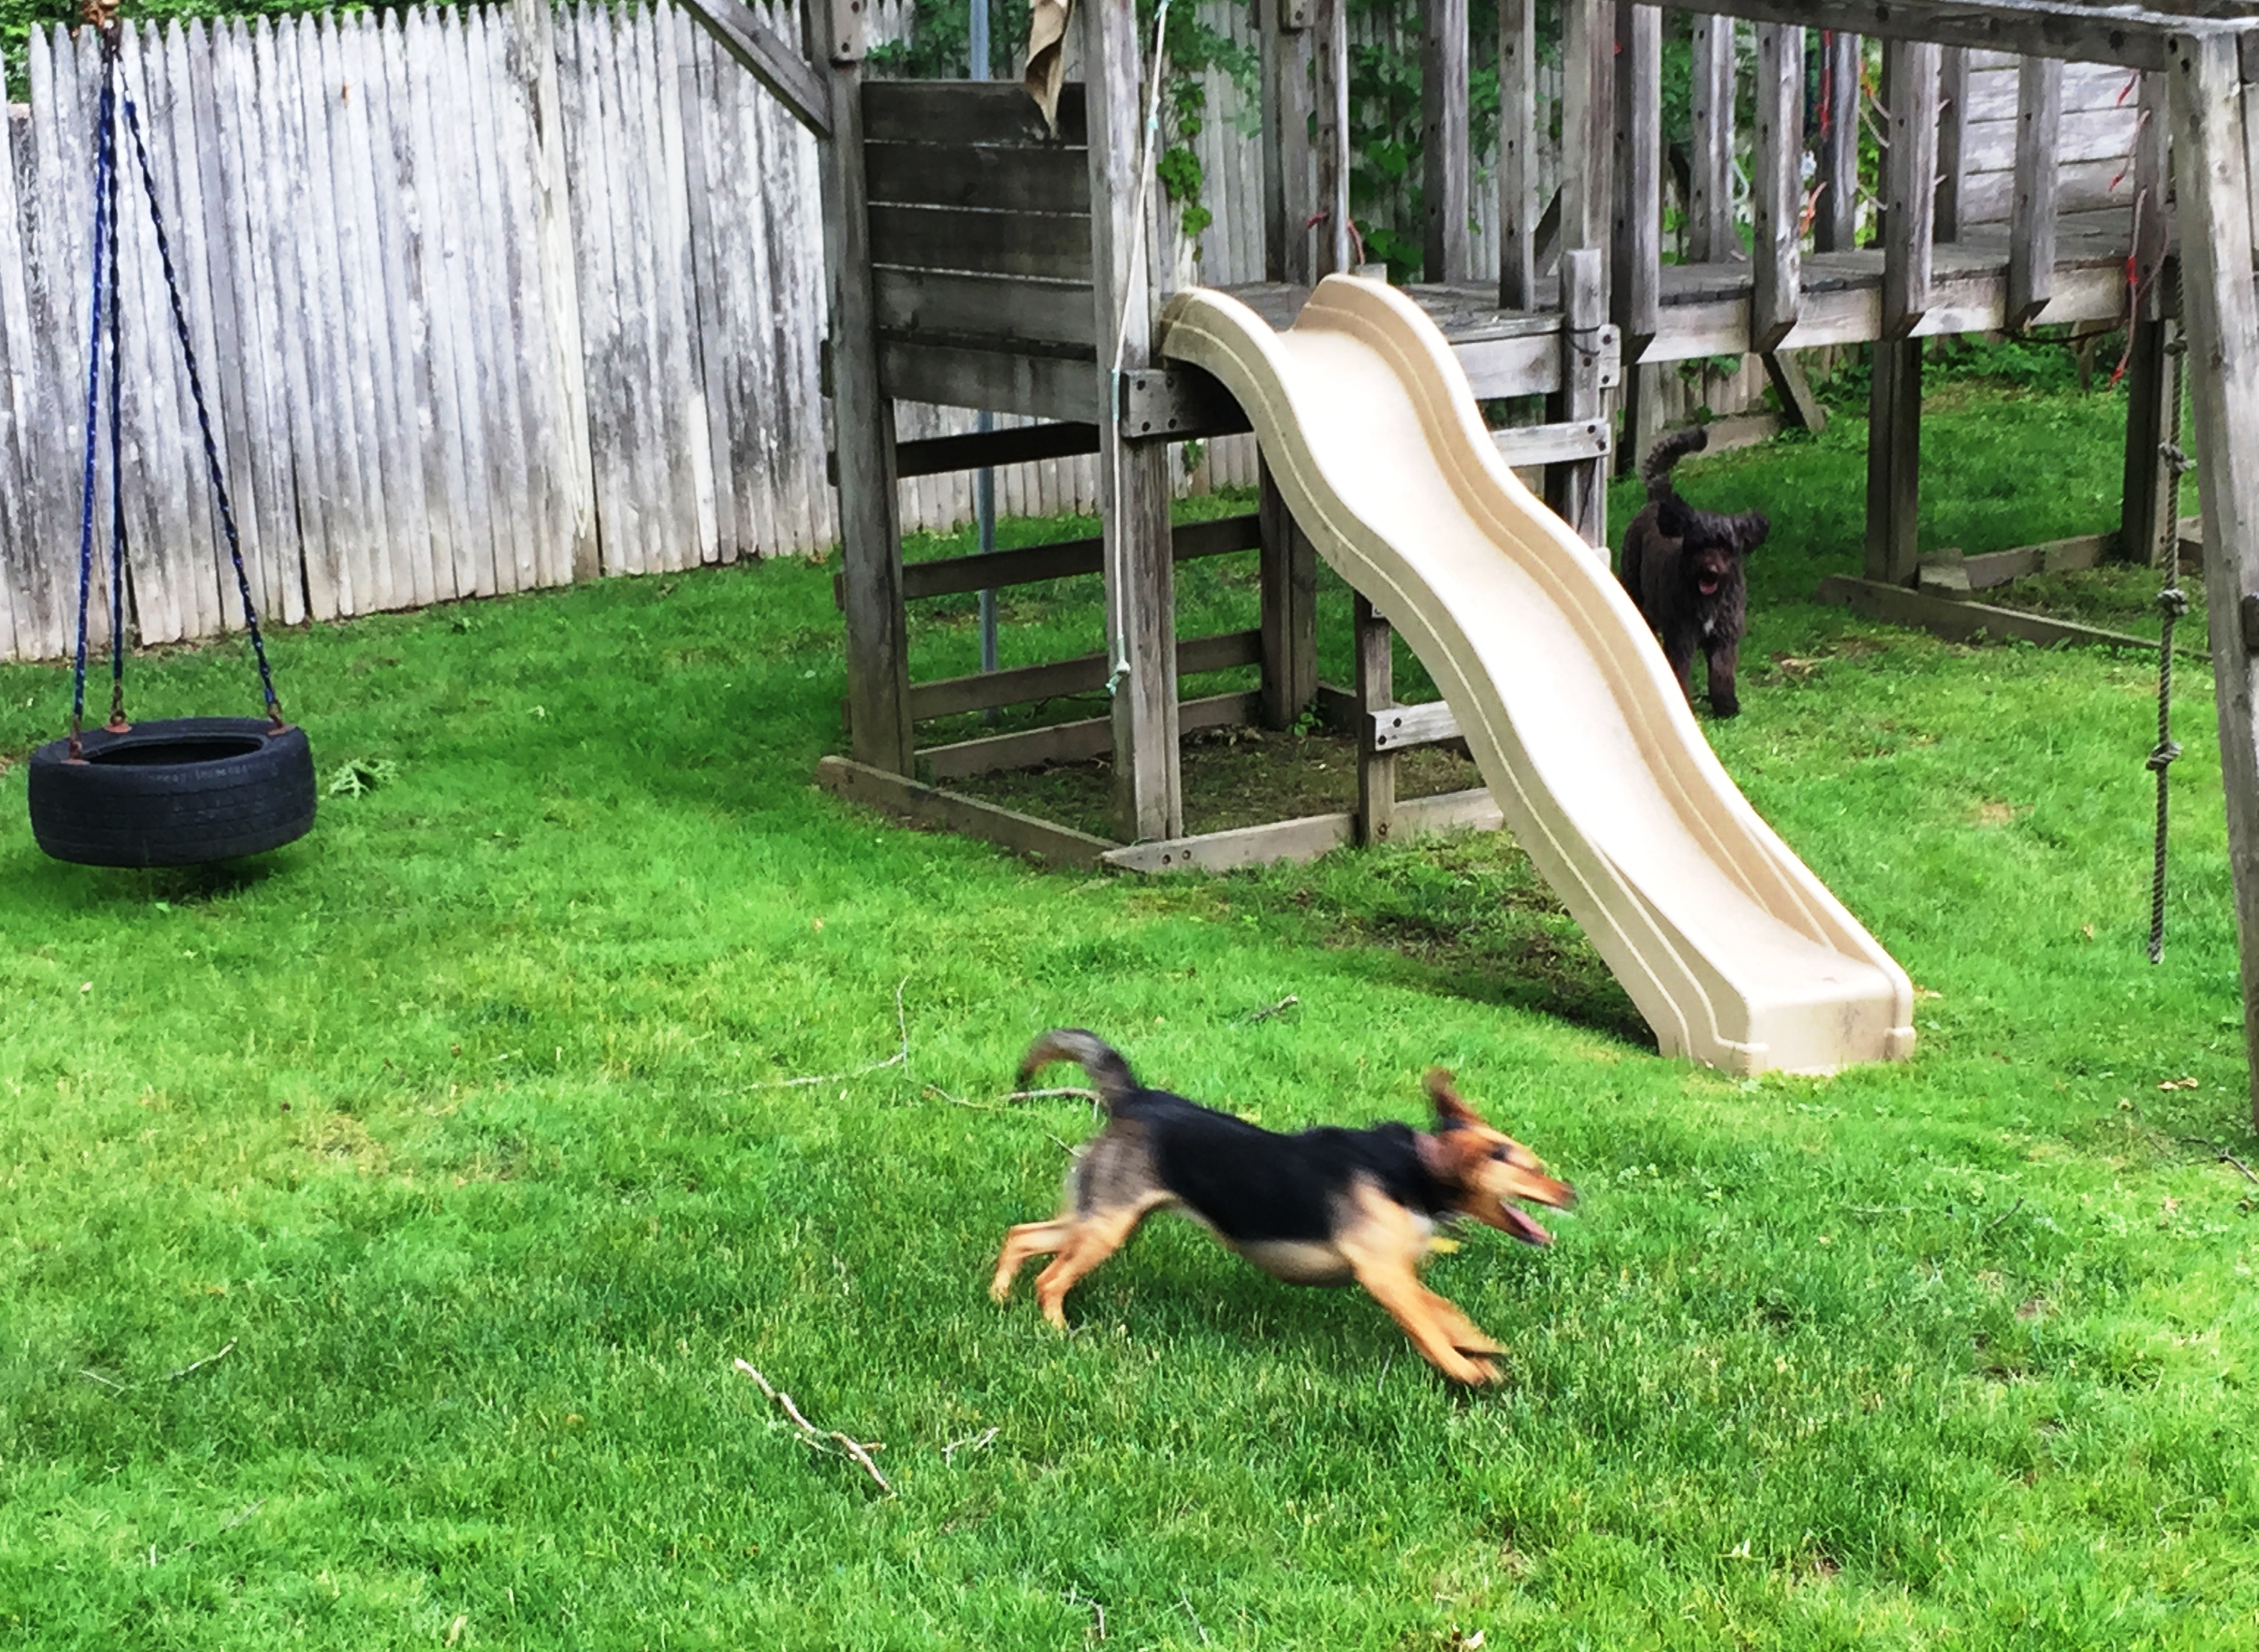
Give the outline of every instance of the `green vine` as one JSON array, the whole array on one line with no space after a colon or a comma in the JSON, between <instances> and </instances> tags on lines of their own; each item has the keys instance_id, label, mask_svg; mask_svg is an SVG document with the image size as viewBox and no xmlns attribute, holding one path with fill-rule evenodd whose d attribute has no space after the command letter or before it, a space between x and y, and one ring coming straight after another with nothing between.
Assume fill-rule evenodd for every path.
<instances>
[{"instance_id":1,"label":"green vine","mask_svg":"<svg viewBox=\"0 0 2259 1652\"><path fill-rule=\"evenodd\" d=\"M1165 143L1156 161L1156 174L1166 198L1179 209L1183 233L1195 242L1215 217L1204 202L1204 171L1194 142L1204 129L1208 110L1206 73L1222 69L1248 96L1255 92L1258 55L1202 20L1196 0L1178 0L1170 6L1165 38L1167 73L1161 90ZM1150 30L1158 0L1139 0L1140 25Z\"/></svg>"}]
</instances>

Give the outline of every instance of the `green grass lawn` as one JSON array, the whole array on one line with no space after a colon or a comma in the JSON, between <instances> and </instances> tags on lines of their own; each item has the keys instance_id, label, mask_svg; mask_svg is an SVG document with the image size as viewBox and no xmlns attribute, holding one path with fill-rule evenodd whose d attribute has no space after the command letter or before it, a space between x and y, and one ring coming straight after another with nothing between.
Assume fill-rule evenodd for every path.
<instances>
[{"instance_id":1,"label":"green grass lawn","mask_svg":"<svg viewBox=\"0 0 2259 1652\"><path fill-rule=\"evenodd\" d=\"M1775 512L1757 560L1742 718L1709 730L1755 804L1913 973L1922 1047L1909 1066L1742 1083L1657 1056L1628 1001L1503 837L1462 839L1223 879L1147 881L1038 872L972 843L894 828L812 789L844 687L829 571L795 563L618 582L279 637L281 687L324 764L390 762L388 785L327 802L313 837L247 869L138 876L54 865L29 840L18 759L0 795L0 1647L1062 1648L1107 1646L1365 1648L2250 1647L2259 1613L2254 1201L2239 1004L2209 683L2185 673L2168 955L2145 962L2154 664L2133 654L1946 646L1810 605L1816 579L1858 562L1862 430L1848 419L1823 437L1686 466L1697 502ZM982 1291L1003 1228L1049 1212L1082 1106L1000 1100L1030 1035L1061 1021L1100 1029L1151 1079L1279 1126L1415 1115L1419 1072L1436 1061L1583 1193L1545 1253L1479 1229L1430 1278L1514 1349L1502 1390L1466 1394L1440 1383L1368 1300L1270 1283L1179 1222L1160 1221L1075 1293L1066 1337ZM1974 552L2103 527L2115 511L2113 402L2047 393L1942 407L1928 430L1930 542ZM222 647L142 661L132 681L140 715L253 707L247 664ZM1009 602L1007 663L1097 646L1087 581ZM818 1426L874 1442L895 1495L798 1442L733 1360L787 1389ZM0 752L16 760L65 710L62 673L0 668ZM1248 623L1254 573L1243 556L1188 576L1187 630ZM966 668L970 602L921 619L920 673Z\"/></svg>"}]
</instances>

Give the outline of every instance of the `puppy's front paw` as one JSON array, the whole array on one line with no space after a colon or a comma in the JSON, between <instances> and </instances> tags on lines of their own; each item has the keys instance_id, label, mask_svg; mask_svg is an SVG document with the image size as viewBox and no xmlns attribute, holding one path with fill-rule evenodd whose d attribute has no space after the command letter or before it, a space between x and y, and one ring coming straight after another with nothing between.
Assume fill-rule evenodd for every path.
<instances>
[{"instance_id":1,"label":"puppy's front paw","mask_svg":"<svg viewBox=\"0 0 2259 1652\"><path fill-rule=\"evenodd\" d=\"M1723 695L1712 695L1711 701L1713 714L1719 718L1732 718L1740 715L1741 708L1737 697L1729 694Z\"/></svg>"}]
</instances>

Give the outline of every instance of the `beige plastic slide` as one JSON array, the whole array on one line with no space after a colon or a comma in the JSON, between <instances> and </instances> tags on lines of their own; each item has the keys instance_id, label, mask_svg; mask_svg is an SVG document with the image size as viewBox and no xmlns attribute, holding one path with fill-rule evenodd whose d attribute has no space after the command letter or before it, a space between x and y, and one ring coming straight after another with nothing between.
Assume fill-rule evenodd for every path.
<instances>
[{"instance_id":1,"label":"beige plastic slide","mask_svg":"<svg viewBox=\"0 0 2259 1652\"><path fill-rule=\"evenodd\" d=\"M1657 1032L1662 1049L1742 1074L1771 1069L1818 1073L1913 1052L1908 977L1757 815L1714 757L1650 630L1610 571L1605 552L1587 546L1518 481L1501 459L1445 339L1407 297L1379 282L1332 275L1283 334L1229 296L1204 288L1179 293L1164 319L1163 353L1215 375L1242 402L1293 516L1329 562L1400 630L1443 691L1513 832Z\"/></svg>"}]
</instances>

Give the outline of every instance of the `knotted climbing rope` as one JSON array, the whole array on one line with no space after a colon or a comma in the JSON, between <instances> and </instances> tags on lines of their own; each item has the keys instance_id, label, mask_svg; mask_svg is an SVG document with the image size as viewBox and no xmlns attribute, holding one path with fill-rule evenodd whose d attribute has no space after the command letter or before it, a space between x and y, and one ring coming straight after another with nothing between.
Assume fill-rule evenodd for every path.
<instances>
[{"instance_id":1,"label":"knotted climbing rope","mask_svg":"<svg viewBox=\"0 0 2259 1652\"><path fill-rule=\"evenodd\" d=\"M2159 553L2164 570L2164 583L2156 599L2161 618L2156 741L2145 763L2156 777L2155 840L2148 957L2153 965L2163 961L2169 819L2169 768L2181 754L2181 746L2170 737L2174 636L2177 622L2189 611L2188 596L2180 585L2179 522L2183 477L2194 465L2181 448L2187 345L2177 318L2181 316L2180 272L2177 260L2170 263L2170 305L2175 331L2165 347L2170 360L2170 435L2158 451L2169 474Z\"/></svg>"}]
</instances>

